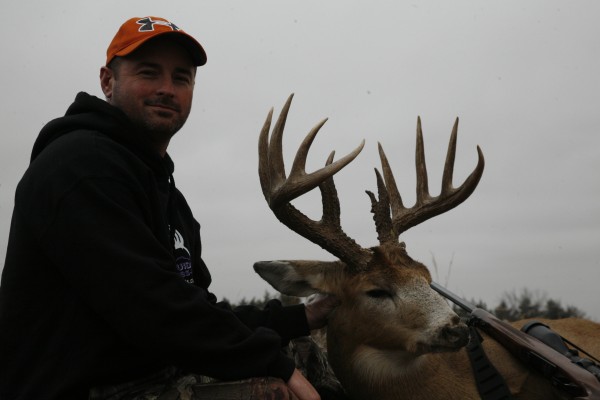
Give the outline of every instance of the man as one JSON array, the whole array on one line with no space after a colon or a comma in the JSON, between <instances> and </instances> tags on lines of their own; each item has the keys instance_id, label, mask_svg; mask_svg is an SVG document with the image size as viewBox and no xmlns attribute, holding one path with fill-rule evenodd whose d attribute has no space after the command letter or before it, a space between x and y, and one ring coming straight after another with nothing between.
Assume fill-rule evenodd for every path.
<instances>
[{"instance_id":1,"label":"man","mask_svg":"<svg viewBox=\"0 0 600 400\"><path fill-rule=\"evenodd\" d=\"M17 187L7 255L0 288L0 399L84 399L101 397L102 387L117 387L126 382L142 382L149 377L172 378L189 372L227 380L269 375L283 379L299 399L318 399L318 394L280 349L289 339L308 334L310 329L323 326L334 301L327 298L308 306L284 307L272 300L264 311L248 307L234 311L208 291L212 277L202 259L199 226L173 180L173 164L166 150L173 135L183 126L190 112L197 66L205 65L206 55L200 43L170 22L158 17L132 18L122 25L107 50L106 65L100 70L100 84L107 101L80 92L64 117L52 121L43 128L34 145L30 165Z\"/></svg>"}]
</instances>

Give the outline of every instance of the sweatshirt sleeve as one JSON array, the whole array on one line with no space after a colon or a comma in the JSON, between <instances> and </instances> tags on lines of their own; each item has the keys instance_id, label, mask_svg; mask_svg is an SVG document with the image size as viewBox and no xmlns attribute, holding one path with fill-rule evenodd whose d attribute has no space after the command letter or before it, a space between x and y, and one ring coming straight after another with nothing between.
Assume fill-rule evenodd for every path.
<instances>
[{"instance_id":1,"label":"sweatshirt sleeve","mask_svg":"<svg viewBox=\"0 0 600 400\"><path fill-rule=\"evenodd\" d=\"M308 336L310 333L306 317L305 306L302 304L287 306L283 306L279 300L270 300L263 310L253 306L246 305L236 307L234 311L238 318L251 328L262 326L275 330L282 338L283 344L287 344L292 339L303 336Z\"/></svg>"},{"instance_id":2,"label":"sweatshirt sleeve","mask_svg":"<svg viewBox=\"0 0 600 400\"><path fill-rule=\"evenodd\" d=\"M222 379L240 379L256 376L273 376L288 380L294 369L294 362L281 352L282 340L276 329L287 335L280 319L285 312L270 323L256 320L246 324L233 312L218 306L210 300L210 294L204 289L185 282L174 269L172 251L158 240L152 221L153 215L147 214L140 202L148 201L144 196L145 188L118 171L110 171L111 165L104 165L108 170L97 176L87 176L77 180L46 209L39 211L46 222L37 225L42 248L86 308L100 321L103 326L141 354L149 354L169 365L177 365L198 373ZM31 215L32 225L36 225L36 215Z\"/></svg>"}]
</instances>

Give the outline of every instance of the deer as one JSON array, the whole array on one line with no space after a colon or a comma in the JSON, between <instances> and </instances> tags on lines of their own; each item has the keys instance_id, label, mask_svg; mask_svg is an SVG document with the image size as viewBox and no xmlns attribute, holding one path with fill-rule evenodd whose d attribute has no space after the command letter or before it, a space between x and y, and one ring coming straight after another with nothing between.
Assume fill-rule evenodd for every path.
<instances>
[{"instance_id":1,"label":"deer","mask_svg":"<svg viewBox=\"0 0 600 400\"><path fill-rule=\"evenodd\" d=\"M379 245L364 249L343 231L340 221L340 205L333 176L355 159L364 147L365 141L345 156L334 162L335 151L331 152L323 168L306 173L306 160L311 144L327 119L322 120L311 129L299 147L287 178L282 153L282 137L293 94L287 100L270 134L273 108L268 114L259 136L259 179L264 196L275 217L288 228L337 257L336 261L295 260L261 261L254 263L254 270L275 289L286 295L304 297L318 293L331 294L338 298L339 304L330 316L327 328L326 346L328 361L348 396L353 399L409 399L413 400L450 399L464 400L480 399L465 348L470 339L468 327L441 296L430 287L432 276L425 264L411 258L399 236L410 228L459 205L471 195L480 181L484 168L484 156L477 145L478 161L476 167L461 185L454 189L452 183L457 141L458 118L452 128L442 179L442 187L439 196L431 196L429 192L421 120L417 119L416 161L417 179L416 204L410 208L404 205L382 144L377 144L383 172L375 168L377 195L368 190ZM504 379L515 399L543 400L564 398L546 379L529 370L489 336L482 332L484 351ZM600 324L582 319L566 319L558 321L544 321L555 330L595 352L600 351ZM318 186L321 192L323 213L320 220L312 220L290 202Z\"/></svg>"}]
</instances>

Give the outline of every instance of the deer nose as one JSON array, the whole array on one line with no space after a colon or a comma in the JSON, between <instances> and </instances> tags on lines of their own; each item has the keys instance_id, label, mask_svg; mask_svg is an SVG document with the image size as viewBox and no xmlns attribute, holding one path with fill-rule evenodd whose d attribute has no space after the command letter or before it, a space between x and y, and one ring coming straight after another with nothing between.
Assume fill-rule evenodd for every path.
<instances>
[{"instance_id":1,"label":"deer nose","mask_svg":"<svg viewBox=\"0 0 600 400\"><path fill-rule=\"evenodd\" d=\"M442 329L442 336L447 342L447 343L457 347L457 348L465 346L469 340L469 329L465 324L461 323L456 325L451 326L447 326Z\"/></svg>"}]
</instances>

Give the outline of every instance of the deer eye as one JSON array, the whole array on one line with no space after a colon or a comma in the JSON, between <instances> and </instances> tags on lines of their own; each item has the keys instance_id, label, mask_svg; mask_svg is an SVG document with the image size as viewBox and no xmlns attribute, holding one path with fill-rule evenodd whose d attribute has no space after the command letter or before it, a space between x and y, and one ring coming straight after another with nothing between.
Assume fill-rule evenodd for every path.
<instances>
[{"instance_id":1,"label":"deer eye","mask_svg":"<svg viewBox=\"0 0 600 400\"><path fill-rule=\"evenodd\" d=\"M372 297L370 298L381 299L389 298L391 299L393 297L391 292L388 291L383 289L373 289L366 292L367 296Z\"/></svg>"}]
</instances>

